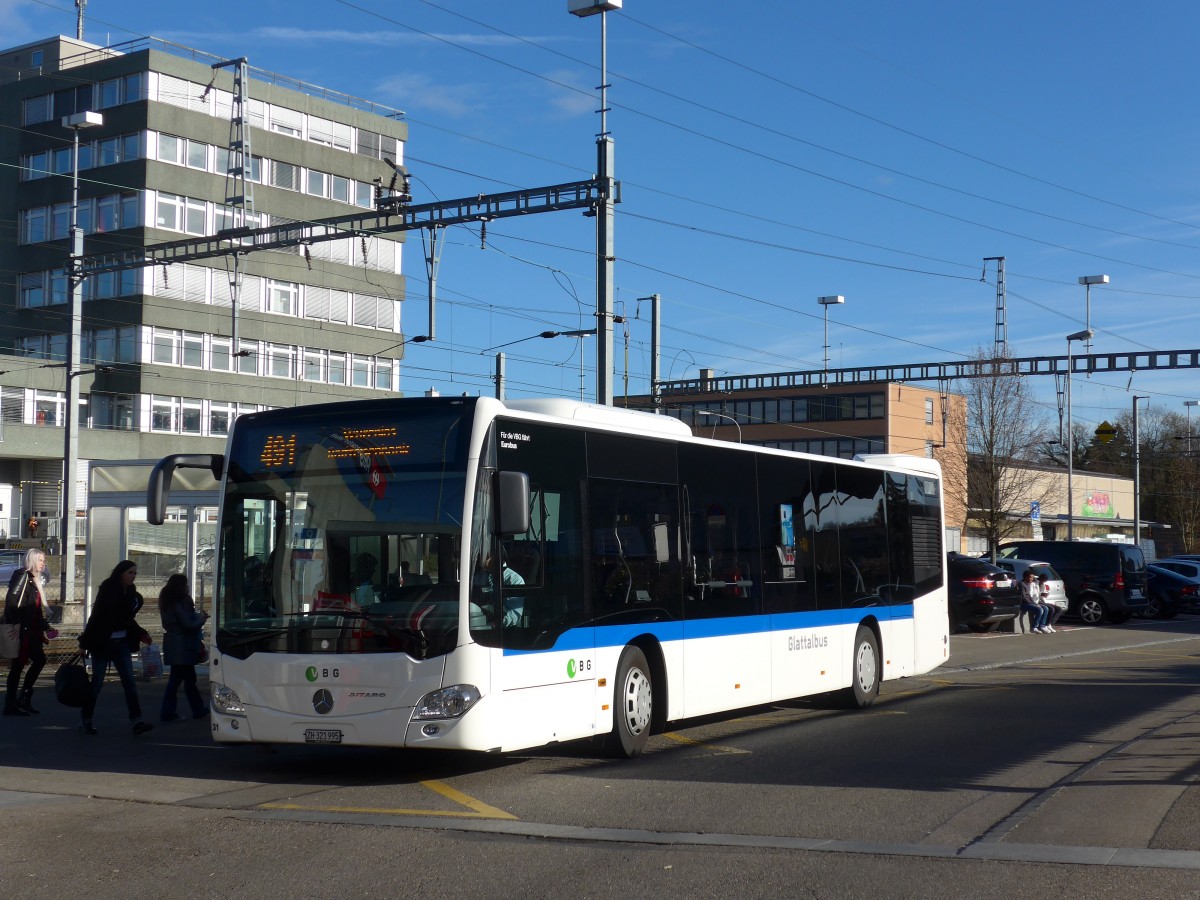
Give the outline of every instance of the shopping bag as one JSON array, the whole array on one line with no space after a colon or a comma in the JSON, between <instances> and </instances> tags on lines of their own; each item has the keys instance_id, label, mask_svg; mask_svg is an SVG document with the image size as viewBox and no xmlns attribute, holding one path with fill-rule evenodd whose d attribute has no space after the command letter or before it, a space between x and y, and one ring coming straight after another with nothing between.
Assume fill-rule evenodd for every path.
<instances>
[{"instance_id":1,"label":"shopping bag","mask_svg":"<svg viewBox=\"0 0 1200 900\"><path fill-rule=\"evenodd\" d=\"M139 656L141 664L141 674L143 679L148 680L159 677L163 674L163 664L161 652L156 645L144 645L139 652Z\"/></svg>"},{"instance_id":2,"label":"shopping bag","mask_svg":"<svg viewBox=\"0 0 1200 900\"><path fill-rule=\"evenodd\" d=\"M91 691L90 682L85 668L82 664L82 654L75 654L59 667L54 675L55 694L58 701L66 706L78 708L84 706Z\"/></svg>"},{"instance_id":3,"label":"shopping bag","mask_svg":"<svg viewBox=\"0 0 1200 900\"><path fill-rule=\"evenodd\" d=\"M0 659L14 659L19 655L20 643L20 624L9 625L0 623Z\"/></svg>"}]
</instances>

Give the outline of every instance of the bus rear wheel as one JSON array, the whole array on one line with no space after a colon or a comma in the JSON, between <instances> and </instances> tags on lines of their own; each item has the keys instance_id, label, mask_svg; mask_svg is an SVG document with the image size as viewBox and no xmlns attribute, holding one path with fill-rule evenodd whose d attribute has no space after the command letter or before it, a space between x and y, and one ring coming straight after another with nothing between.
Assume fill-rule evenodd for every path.
<instances>
[{"instance_id":1,"label":"bus rear wheel","mask_svg":"<svg viewBox=\"0 0 1200 900\"><path fill-rule=\"evenodd\" d=\"M650 733L653 710L653 685L647 660L643 652L637 646L627 646L619 659L616 682L614 686L614 727L607 740L605 749L615 757L633 758L641 754L647 745Z\"/></svg>"},{"instance_id":2,"label":"bus rear wheel","mask_svg":"<svg viewBox=\"0 0 1200 900\"><path fill-rule=\"evenodd\" d=\"M860 625L857 630L852 650L852 685L841 694L845 704L851 708L866 708L872 705L878 695L880 686L880 656L877 637L870 627Z\"/></svg>"}]
</instances>

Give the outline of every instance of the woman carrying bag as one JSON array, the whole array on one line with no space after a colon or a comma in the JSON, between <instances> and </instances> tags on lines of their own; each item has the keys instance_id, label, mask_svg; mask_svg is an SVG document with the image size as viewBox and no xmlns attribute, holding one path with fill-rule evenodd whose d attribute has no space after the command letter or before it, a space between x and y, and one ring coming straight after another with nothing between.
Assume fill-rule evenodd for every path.
<instances>
[{"instance_id":1,"label":"woman carrying bag","mask_svg":"<svg viewBox=\"0 0 1200 900\"><path fill-rule=\"evenodd\" d=\"M45 563L44 551L30 548L25 554L24 567L14 572L8 588L4 611L5 624L19 624L19 648L17 654L10 662L3 714L11 716L25 716L39 713L31 704L33 688L46 660L44 646L58 634L50 627L46 618L46 608L40 582ZM25 674L24 690L18 694L22 671L27 664L29 668Z\"/></svg>"},{"instance_id":2,"label":"woman carrying bag","mask_svg":"<svg viewBox=\"0 0 1200 900\"><path fill-rule=\"evenodd\" d=\"M92 655L91 696L82 709L81 733L89 735L98 733L92 724L93 713L110 663L115 668L121 681L133 732L136 736L150 730L154 727L143 719L133 674L131 653L140 643L153 644L152 638L134 619L143 604L143 598L134 587L137 565L128 559L117 564L110 576L101 583L91 614L79 639L81 648Z\"/></svg>"},{"instance_id":3,"label":"woman carrying bag","mask_svg":"<svg viewBox=\"0 0 1200 900\"><path fill-rule=\"evenodd\" d=\"M202 628L208 617L206 613L196 611L193 599L190 595L186 575L176 574L169 577L159 596L159 610L164 631L163 646L164 661L171 669L163 698L160 714L161 721L168 722L180 719L176 711L178 688L182 685L194 719L204 718L209 711L197 687L196 665L200 662L203 645Z\"/></svg>"}]
</instances>

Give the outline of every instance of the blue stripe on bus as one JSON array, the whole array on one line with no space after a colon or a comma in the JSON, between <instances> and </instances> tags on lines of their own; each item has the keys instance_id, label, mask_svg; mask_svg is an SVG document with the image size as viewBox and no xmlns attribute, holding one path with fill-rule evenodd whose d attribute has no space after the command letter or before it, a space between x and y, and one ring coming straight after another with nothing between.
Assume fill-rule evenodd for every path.
<instances>
[{"instance_id":1,"label":"blue stripe on bus","mask_svg":"<svg viewBox=\"0 0 1200 900\"><path fill-rule=\"evenodd\" d=\"M578 628L568 630L558 637L554 645L543 649L523 649L505 648L502 655L511 656L538 654L549 652L571 652L591 650L597 647L623 646L635 637L648 634L663 642L691 639L726 637L853 624L872 616L888 621L914 619L913 605L898 605L887 607L868 607L719 618L697 619L685 621L667 621Z\"/></svg>"}]
</instances>

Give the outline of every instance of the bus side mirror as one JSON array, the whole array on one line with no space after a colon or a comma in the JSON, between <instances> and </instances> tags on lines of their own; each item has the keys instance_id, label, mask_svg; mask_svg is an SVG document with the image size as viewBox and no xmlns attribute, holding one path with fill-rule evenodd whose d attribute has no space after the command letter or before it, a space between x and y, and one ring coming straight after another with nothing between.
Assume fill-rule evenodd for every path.
<instances>
[{"instance_id":1,"label":"bus side mirror","mask_svg":"<svg viewBox=\"0 0 1200 900\"><path fill-rule=\"evenodd\" d=\"M495 488L496 506L496 516L495 531L498 536L507 536L525 534L530 529L530 490L528 474L520 472L501 471L496 474Z\"/></svg>"},{"instance_id":2,"label":"bus side mirror","mask_svg":"<svg viewBox=\"0 0 1200 900\"><path fill-rule=\"evenodd\" d=\"M178 468L198 468L209 469L217 480L221 479L224 467L224 456L220 454L174 454L160 460L152 471L148 482L146 511L148 523L160 526L165 520L167 501L174 470Z\"/></svg>"}]
</instances>

